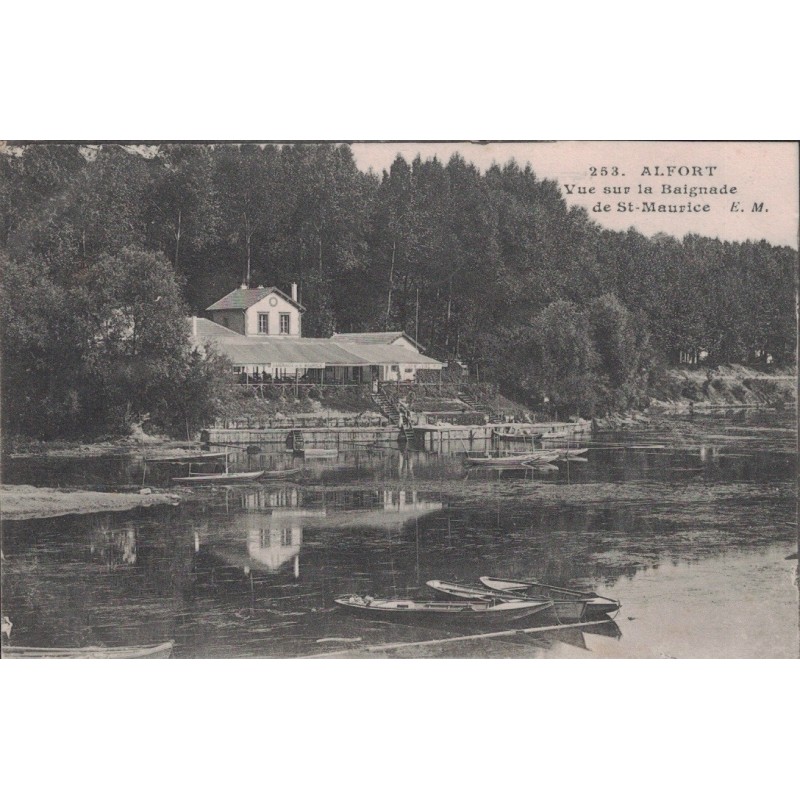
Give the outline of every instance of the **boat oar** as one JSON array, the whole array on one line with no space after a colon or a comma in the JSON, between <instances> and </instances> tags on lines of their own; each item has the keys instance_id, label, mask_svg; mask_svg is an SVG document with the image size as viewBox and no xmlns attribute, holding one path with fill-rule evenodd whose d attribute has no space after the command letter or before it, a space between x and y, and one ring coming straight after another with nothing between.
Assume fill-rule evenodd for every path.
<instances>
[{"instance_id":1,"label":"boat oar","mask_svg":"<svg viewBox=\"0 0 800 800\"><path fill-rule=\"evenodd\" d=\"M607 624L608 620L602 620L519 629L514 629L453 637L411 642L397 642L335 651L331 651L300 657L304 658L326 658L337 655L351 655L358 652L373 652L388 651L411 647L443 645L455 642L506 637L521 634L532 634Z\"/></svg>"}]
</instances>

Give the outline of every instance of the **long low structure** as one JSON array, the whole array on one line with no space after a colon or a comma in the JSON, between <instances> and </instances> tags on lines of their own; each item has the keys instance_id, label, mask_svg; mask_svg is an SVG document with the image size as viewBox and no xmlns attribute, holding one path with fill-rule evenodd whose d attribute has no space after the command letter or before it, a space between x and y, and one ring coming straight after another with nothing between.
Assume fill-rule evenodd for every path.
<instances>
[{"instance_id":1,"label":"long low structure","mask_svg":"<svg viewBox=\"0 0 800 800\"><path fill-rule=\"evenodd\" d=\"M288 380L319 384L369 384L376 380L382 382L415 380L419 370L441 371L444 364L419 352L415 347L404 344L375 343L353 340L342 334L326 339L322 338L255 336L244 335L204 318L192 317L190 322L192 343L197 347L205 349L210 347L231 361L235 373L262 380ZM405 336L401 331L392 335L399 339Z\"/></svg>"}]
</instances>

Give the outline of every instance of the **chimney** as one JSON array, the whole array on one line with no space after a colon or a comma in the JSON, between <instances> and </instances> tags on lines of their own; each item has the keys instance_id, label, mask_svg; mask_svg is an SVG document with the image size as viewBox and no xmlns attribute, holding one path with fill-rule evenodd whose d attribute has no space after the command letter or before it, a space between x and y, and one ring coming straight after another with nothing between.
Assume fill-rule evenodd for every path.
<instances>
[{"instance_id":1,"label":"chimney","mask_svg":"<svg viewBox=\"0 0 800 800\"><path fill-rule=\"evenodd\" d=\"M244 282L240 285L240 289L242 290L246 290L248 288L248 284L245 282Z\"/></svg>"},{"instance_id":2,"label":"chimney","mask_svg":"<svg viewBox=\"0 0 800 800\"><path fill-rule=\"evenodd\" d=\"M291 286L291 297L294 302L298 302L298 298L297 283L292 281Z\"/></svg>"}]
</instances>

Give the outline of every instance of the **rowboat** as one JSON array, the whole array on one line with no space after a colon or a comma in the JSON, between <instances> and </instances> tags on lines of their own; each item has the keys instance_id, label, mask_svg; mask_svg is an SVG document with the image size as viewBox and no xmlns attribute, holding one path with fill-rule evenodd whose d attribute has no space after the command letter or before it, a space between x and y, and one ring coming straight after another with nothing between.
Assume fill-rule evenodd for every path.
<instances>
[{"instance_id":1,"label":"rowboat","mask_svg":"<svg viewBox=\"0 0 800 800\"><path fill-rule=\"evenodd\" d=\"M546 440L557 439L563 439L568 438L573 435L570 431L564 430L558 430L556 431L548 431L542 433L542 439Z\"/></svg>"},{"instance_id":2,"label":"rowboat","mask_svg":"<svg viewBox=\"0 0 800 800\"><path fill-rule=\"evenodd\" d=\"M438 580L427 581L428 586L442 594L473 600L495 600L499 602L511 602L520 599L520 595L510 592L506 592L489 589L485 587L469 587ZM548 616L552 616L559 622L566 623L582 621L587 615L589 600L585 598L557 598L545 596L535 596L527 592L524 599L543 601L552 600L554 606L548 612Z\"/></svg>"},{"instance_id":3,"label":"rowboat","mask_svg":"<svg viewBox=\"0 0 800 800\"><path fill-rule=\"evenodd\" d=\"M338 456L338 449L314 448L305 448L301 450L294 450L295 454L300 455L307 459L312 458L334 458Z\"/></svg>"},{"instance_id":4,"label":"rowboat","mask_svg":"<svg viewBox=\"0 0 800 800\"><path fill-rule=\"evenodd\" d=\"M223 452L205 452L199 453L195 452L180 455L168 456L148 457L144 459L147 463L172 463L181 464L209 461L227 458L227 453Z\"/></svg>"},{"instance_id":5,"label":"rowboat","mask_svg":"<svg viewBox=\"0 0 800 800\"><path fill-rule=\"evenodd\" d=\"M501 441L524 442L528 442L540 440L542 437L542 433L536 432L512 431L502 432L494 430L492 434L494 438Z\"/></svg>"},{"instance_id":6,"label":"rowboat","mask_svg":"<svg viewBox=\"0 0 800 800\"><path fill-rule=\"evenodd\" d=\"M171 481L181 484L223 484L254 481L259 478L265 473L262 469L258 471L242 472L232 472L210 473L198 474L180 477L173 477Z\"/></svg>"},{"instance_id":7,"label":"rowboat","mask_svg":"<svg viewBox=\"0 0 800 800\"><path fill-rule=\"evenodd\" d=\"M546 450L549 453L558 453L557 460L570 460L578 457L588 452L588 448L554 448Z\"/></svg>"},{"instance_id":8,"label":"rowboat","mask_svg":"<svg viewBox=\"0 0 800 800\"><path fill-rule=\"evenodd\" d=\"M544 462L532 462L534 463L492 464L467 464L467 470L491 470L501 475L507 474L516 475L534 470L538 472L558 472L559 468L555 464Z\"/></svg>"},{"instance_id":9,"label":"rowboat","mask_svg":"<svg viewBox=\"0 0 800 800\"><path fill-rule=\"evenodd\" d=\"M561 599L570 599L585 600L587 604L586 609L587 616L594 616L617 612L621 605L617 600L597 595L596 593L580 591L545 584L530 578L516 580L482 576L479 580L485 586L493 590L519 597L526 597L533 593L538 597L544 595L556 600Z\"/></svg>"},{"instance_id":10,"label":"rowboat","mask_svg":"<svg viewBox=\"0 0 800 800\"><path fill-rule=\"evenodd\" d=\"M278 479L292 477L302 472L302 468L297 468L270 470L263 470L263 477L266 479Z\"/></svg>"},{"instance_id":11,"label":"rowboat","mask_svg":"<svg viewBox=\"0 0 800 800\"><path fill-rule=\"evenodd\" d=\"M433 621L470 620L490 624L499 623L503 624L529 617L552 608L553 604L552 600L540 599L533 600L518 598L508 601L499 601L494 598L470 601L418 601L406 599L374 599L368 596L350 595L334 599L336 604L352 613L379 619L392 619L404 621Z\"/></svg>"},{"instance_id":12,"label":"rowboat","mask_svg":"<svg viewBox=\"0 0 800 800\"><path fill-rule=\"evenodd\" d=\"M95 646L76 648L44 647L12 646L2 645L2 658L35 658L58 659L162 659L171 658L174 642L171 641L154 645L106 647Z\"/></svg>"},{"instance_id":13,"label":"rowboat","mask_svg":"<svg viewBox=\"0 0 800 800\"><path fill-rule=\"evenodd\" d=\"M516 453L498 457L488 456L468 456L466 459L467 463L472 465L493 466L503 466L519 464L525 465L529 464L548 463L559 458L559 453L555 451L549 451L539 450L525 453Z\"/></svg>"}]
</instances>

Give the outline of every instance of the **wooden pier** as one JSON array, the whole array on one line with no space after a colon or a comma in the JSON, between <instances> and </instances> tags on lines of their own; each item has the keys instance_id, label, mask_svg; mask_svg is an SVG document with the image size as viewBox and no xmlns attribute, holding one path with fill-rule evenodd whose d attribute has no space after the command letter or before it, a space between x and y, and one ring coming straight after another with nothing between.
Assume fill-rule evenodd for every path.
<instances>
[{"instance_id":1,"label":"wooden pier","mask_svg":"<svg viewBox=\"0 0 800 800\"><path fill-rule=\"evenodd\" d=\"M591 430L591 423L586 421L559 423L555 422L526 424L522 426L503 423L480 425L418 425L413 428L412 444L415 449L437 452L453 452L467 450L473 452L480 452L494 449L494 434L505 432L510 428L524 428L534 434L560 434L567 440L583 435Z\"/></svg>"},{"instance_id":2,"label":"wooden pier","mask_svg":"<svg viewBox=\"0 0 800 800\"><path fill-rule=\"evenodd\" d=\"M305 447L328 449L333 448L347 450L366 446L393 447L406 443L413 449L434 452L484 452L494 449L496 441L493 437L494 432L503 432L512 427L507 423L476 425L415 425L407 439L397 426L368 427L302 427L295 429L279 428L209 428L203 432L203 441L214 446L246 446L253 445L291 448L294 429L300 431ZM563 434L566 439L578 437L591 429L591 424L585 421L577 422L526 424L525 428L537 433Z\"/></svg>"},{"instance_id":3,"label":"wooden pier","mask_svg":"<svg viewBox=\"0 0 800 800\"><path fill-rule=\"evenodd\" d=\"M292 448L294 430L301 431L305 447L316 449L353 449L366 446L391 446L396 447L401 436L399 428L390 426L380 427L304 427L295 429L233 428L208 428L203 433L203 440L213 446L243 446L254 445Z\"/></svg>"}]
</instances>

